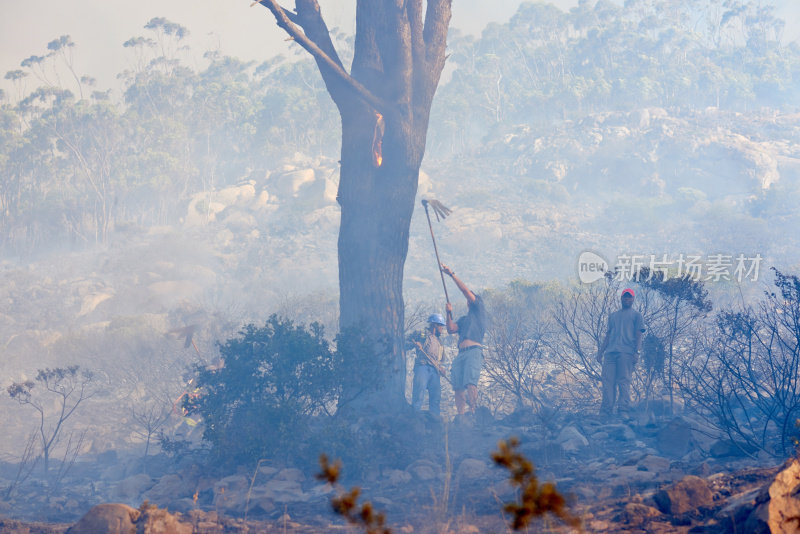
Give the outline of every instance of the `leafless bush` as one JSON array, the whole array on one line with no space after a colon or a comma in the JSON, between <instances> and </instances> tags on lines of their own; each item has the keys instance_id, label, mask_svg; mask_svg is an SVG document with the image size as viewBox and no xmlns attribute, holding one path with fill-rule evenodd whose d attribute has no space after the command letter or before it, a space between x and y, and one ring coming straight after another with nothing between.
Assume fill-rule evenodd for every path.
<instances>
[{"instance_id":1,"label":"leafless bush","mask_svg":"<svg viewBox=\"0 0 800 534\"><path fill-rule=\"evenodd\" d=\"M788 453L794 432L794 425L800 414L800 282L796 276L787 276L776 270L776 292L768 293L763 301L755 307L723 311L718 314L715 327L705 339L704 353L687 367L682 383L685 394L699 407L711 416L710 420L746 453L762 450L775 456L783 456Z\"/></svg>"},{"instance_id":2,"label":"leafless bush","mask_svg":"<svg viewBox=\"0 0 800 534\"><path fill-rule=\"evenodd\" d=\"M645 375L641 377L645 390L645 396L649 400L654 381L659 376L662 380L669 397L669 411L674 411L674 393L679 381L679 377L694 358L696 353L698 333L712 307L702 280L695 280L688 275L668 277L664 272L642 268L636 278L642 290L638 299L648 330L645 358ZM663 373L657 372L663 360Z\"/></svg>"},{"instance_id":3,"label":"leafless bush","mask_svg":"<svg viewBox=\"0 0 800 534\"><path fill-rule=\"evenodd\" d=\"M503 390L511 394L515 410L527 404L537 409L546 403L543 388L551 371L549 363L549 352L546 325L528 320L506 309L501 316L495 315L493 325L489 336L491 349L487 351L484 367L489 387Z\"/></svg>"},{"instance_id":4,"label":"leafless bush","mask_svg":"<svg viewBox=\"0 0 800 534\"><path fill-rule=\"evenodd\" d=\"M558 404L561 396L558 376L561 372L553 363L552 350L554 332L549 312L556 295L548 287L520 282L513 282L505 293L492 294L490 306L492 319L487 335L488 350L485 355L484 373L488 397L495 401L495 411L512 411L528 406L536 413L546 406Z\"/></svg>"},{"instance_id":5,"label":"leafless bush","mask_svg":"<svg viewBox=\"0 0 800 534\"><path fill-rule=\"evenodd\" d=\"M8 394L21 405L31 407L38 413L38 428L37 433L44 462L44 476L53 476L57 482L64 476L64 461L54 475L50 473L50 460L56 446L62 441L64 426L67 421L76 411L81 404L93 395L93 373L76 365L69 367L39 370L34 381L13 382L7 389ZM64 454L65 461L71 457L73 462L86 433L79 434L76 439L73 433L69 433Z\"/></svg>"},{"instance_id":6,"label":"leafless bush","mask_svg":"<svg viewBox=\"0 0 800 534\"><path fill-rule=\"evenodd\" d=\"M15 477L6 490L5 499L9 499L12 495L15 489L17 488L27 480L35 468L40 457L37 453L37 443L38 439L37 432L33 431L28 436L17 464L17 471Z\"/></svg>"},{"instance_id":7,"label":"leafless bush","mask_svg":"<svg viewBox=\"0 0 800 534\"><path fill-rule=\"evenodd\" d=\"M149 453L150 446L152 442L167 421L169 420L172 413L172 403L167 399L155 398L147 402L131 405L131 418L134 424L133 432L145 440L145 446L143 457L146 459Z\"/></svg>"}]
</instances>

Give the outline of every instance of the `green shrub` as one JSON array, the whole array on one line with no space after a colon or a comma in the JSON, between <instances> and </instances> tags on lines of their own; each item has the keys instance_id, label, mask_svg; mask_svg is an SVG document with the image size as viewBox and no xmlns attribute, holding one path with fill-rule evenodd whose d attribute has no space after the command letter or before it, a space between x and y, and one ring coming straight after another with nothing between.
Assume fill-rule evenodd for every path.
<instances>
[{"instance_id":1,"label":"green shrub","mask_svg":"<svg viewBox=\"0 0 800 534\"><path fill-rule=\"evenodd\" d=\"M336 348L324 337L324 328L315 322L308 326L298 325L287 319L272 315L261 328L252 324L245 326L237 337L228 340L220 345L220 355L224 365L217 369L197 368L199 396L186 399L184 404L189 412L201 417L205 425L203 437L209 444L212 458L217 465L243 465L265 458L297 462L314 462L318 451L314 446L315 435L330 424L331 418L349 399L343 396L367 387L375 382L375 360L356 332L343 333L336 337Z\"/></svg>"},{"instance_id":2,"label":"green shrub","mask_svg":"<svg viewBox=\"0 0 800 534\"><path fill-rule=\"evenodd\" d=\"M224 364L220 369L198 369L199 396L186 400L186 409L201 416L205 424L203 438L209 442L212 454L216 459L236 464L250 462L261 457L271 457L283 451L296 451L298 443L293 440L306 432L310 417L330 410L335 406L338 390L334 377L336 361L328 341L324 338L322 327L313 322L307 329L273 314L260 329L252 324L245 326L238 337L228 340L220 345L220 354Z\"/></svg>"}]
</instances>

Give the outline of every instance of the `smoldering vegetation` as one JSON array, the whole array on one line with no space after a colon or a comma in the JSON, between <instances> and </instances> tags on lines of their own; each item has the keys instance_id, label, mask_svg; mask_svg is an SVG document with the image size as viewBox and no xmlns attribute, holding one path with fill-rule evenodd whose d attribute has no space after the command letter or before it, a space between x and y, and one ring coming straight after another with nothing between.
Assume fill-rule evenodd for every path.
<instances>
[{"instance_id":1,"label":"smoldering vegetation","mask_svg":"<svg viewBox=\"0 0 800 534\"><path fill-rule=\"evenodd\" d=\"M213 332L208 325L164 331L165 325L120 325L81 339L66 334L52 349L77 346L46 370L9 386L3 409L12 417L2 475L5 503L15 507L15 516L72 522L94 504L119 501L135 507L145 500L205 521L207 513L278 523L287 513L297 522L322 528L336 521L324 513L329 498L345 498L339 490L314 479L320 452L342 461L341 484L356 488L385 514L388 524L499 528L498 502L512 502L517 494L503 470L493 469L489 455L500 441L515 437L524 461L533 461L537 478L567 496L565 516L600 530L632 525L719 524L735 508L740 515L756 514L758 488L770 481L778 464L793 454L798 421L797 364L799 360L796 318L800 316L800 279L772 270L768 293L746 303L716 306L704 282L644 271L638 280L621 282L610 276L588 286L517 281L501 289L483 291L492 316L476 417L448 419L455 412L452 391L445 385L442 405L445 421L408 408L382 419L380 406L353 412L351 392L369 390L384 372L357 330L330 335L316 318L326 303L320 296L292 320L276 315L263 322ZM594 358L610 312L617 310L622 287L633 286L648 330L633 384L634 420L598 417L600 367ZM406 310L409 338L423 325L432 304L419 301ZM636 506L612 520L616 500L633 496ZM686 505L678 495L702 490L703 499ZM453 339L446 339L448 361L457 353ZM79 368L59 364L71 359L83 362ZM408 381L415 354L408 352ZM743 469L749 478L736 478Z\"/></svg>"}]
</instances>

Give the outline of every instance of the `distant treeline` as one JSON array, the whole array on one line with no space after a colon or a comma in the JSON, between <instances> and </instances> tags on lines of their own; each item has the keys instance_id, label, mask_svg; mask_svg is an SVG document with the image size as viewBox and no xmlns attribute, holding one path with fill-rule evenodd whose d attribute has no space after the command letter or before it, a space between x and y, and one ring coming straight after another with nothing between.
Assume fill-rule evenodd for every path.
<instances>
[{"instance_id":1,"label":"distant treeline","mask_svg":"<svg viewBox=\"0 0 800 534\"><path fill-rule=\"evenodd\" d=\"M94 88L94 81L73 71L73 53L79 53L68 35L49 42L45 56L30 56L21 63L21 69L4 74L14 88L0 95L0 247L7 253L26 253L57 241L78 244L104 242L119 224L143 226L174 223L189 196L261 174L295 152L336 157L340 133L337 113L311 60L278 56L258 65L208 51L204 68L191 67L183 40L188 32L179 25L158 17L146 24L147 35L125 41L137 67L119 73L123 97ZM765 107L789 110L799 107L800 46L780 42L784 22L776 18L772 7L738 0L628 0L623 6L602 0L584 1L566 13L551 5L524 3L507 24L489 24L480 38L462 37L454 30L450 37L450 74L436 96L429 134L429 154L438 158L460 153L488 139L502 136L505 128L522 123L541 125L600 112L654 106L689 110L714 106L745 112ZM346 63L352 52L352 37L335 34L334 38Z\"/></svg>"},{"instance_id":2,"label":"distant treeline","mask_svg":"<svg viewBox=\"0 0 800 534\"><path fill-rule=\"evenodd\" d=\"M438 149L457 150L506 125L579 118L591 113L626 110L652 106L690 110L712 106L744 112L761 108L796 109L800 106L800 46L796 43L784 45L781 39L785 22L776 17L773 5L745 0L626 0L623 6L609 0L579 0L579 5L566 13L551 4L524 2L507 24L489 24L479 38L450 35L450 63L456 67L449 82L441 87L433 110L430 138Z\"/></svg>"}]
</instances>

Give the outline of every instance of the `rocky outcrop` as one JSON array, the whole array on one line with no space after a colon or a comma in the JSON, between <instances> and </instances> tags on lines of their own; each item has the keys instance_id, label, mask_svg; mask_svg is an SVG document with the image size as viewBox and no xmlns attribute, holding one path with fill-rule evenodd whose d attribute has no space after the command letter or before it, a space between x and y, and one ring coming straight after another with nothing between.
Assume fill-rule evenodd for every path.
<instances>
[{"instance_id":1,"label":"rocky outcrop","mask_svg":"<svg viewBox=\"0 0 800 534\"><path fill-rule=\"evenodd\" d=\"M772 534L788 534L800 531L800 461L793 459L777 476L769 488L768 521L768 525Z\"/></svg>"}]
</instances>

